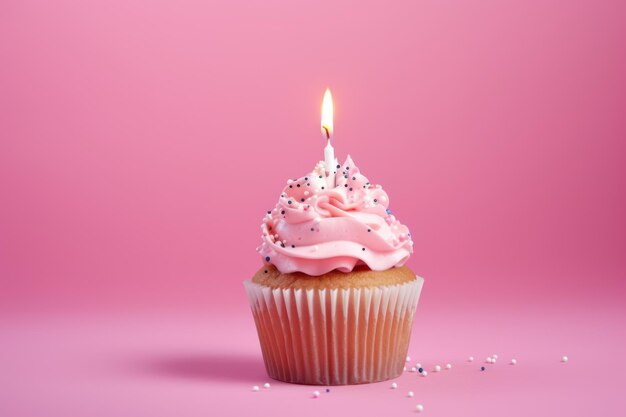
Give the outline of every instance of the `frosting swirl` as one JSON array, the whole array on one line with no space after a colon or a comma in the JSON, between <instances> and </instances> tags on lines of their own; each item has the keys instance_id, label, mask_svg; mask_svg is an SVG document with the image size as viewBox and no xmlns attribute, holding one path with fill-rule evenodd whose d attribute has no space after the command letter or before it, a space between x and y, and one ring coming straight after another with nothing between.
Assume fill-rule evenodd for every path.
<instances>
[{"instance_id":1,"label":"frosting swirl","mask_svg":"<svg viewBox=\"0 0 626 417\"><path fill-rule=\"evenodd\" d=\"M384 270L403 265L412 252L413 244L408 228L397 220L388 209L389 200L387 195L380 185L372 185L348 156L344 164L338 165L335 187L328 187L323 162L319 162L311 173L295 180L289 180L280 197L276 207L265 216L261 225L263 242L257 249L266 262L272 262L281 273L300 272L315 276L324 274L335 269L348 273L357 265L364 264L373 270Z\"/></svg>"}]
</instances>

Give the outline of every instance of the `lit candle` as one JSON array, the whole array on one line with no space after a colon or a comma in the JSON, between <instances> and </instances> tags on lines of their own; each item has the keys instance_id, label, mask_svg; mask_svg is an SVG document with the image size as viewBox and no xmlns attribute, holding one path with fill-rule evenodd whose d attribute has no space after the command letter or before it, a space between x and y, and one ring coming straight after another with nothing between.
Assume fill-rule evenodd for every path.
<instances>
[{"instance_id":1,"label":"lit candle","mask_svg":"<svg viewBox=\"0 0 626 417\"><path fill-rule=\"evenodd\" d=\"M334 155L334 150L331 144L331 142L333 135L333 106L331 93L329 89L326 89L323 100L322 108L321 127L322 136L326 139L327 144L324 149L325 167L327 184L329 188L334 188L335 184L336 161Z\"/></svg>"}]
</instances>

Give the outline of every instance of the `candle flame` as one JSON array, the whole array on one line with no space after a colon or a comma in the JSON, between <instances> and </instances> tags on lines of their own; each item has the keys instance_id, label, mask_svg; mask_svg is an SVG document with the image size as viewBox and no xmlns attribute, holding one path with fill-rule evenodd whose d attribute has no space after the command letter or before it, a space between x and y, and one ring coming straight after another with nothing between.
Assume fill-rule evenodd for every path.
<instances>
[{"instance_id":1,"label":"candle flame","mask_svg":"<svg viewBox=\"0 0 626 417\"><path fill-rule=\"evenodd\" d=\"M331 139L333 132L333 105L331 91L327 88L324 95L322 107L321 127L321 131L323 135L326 139Z\"/></svg>"}]
</instances>

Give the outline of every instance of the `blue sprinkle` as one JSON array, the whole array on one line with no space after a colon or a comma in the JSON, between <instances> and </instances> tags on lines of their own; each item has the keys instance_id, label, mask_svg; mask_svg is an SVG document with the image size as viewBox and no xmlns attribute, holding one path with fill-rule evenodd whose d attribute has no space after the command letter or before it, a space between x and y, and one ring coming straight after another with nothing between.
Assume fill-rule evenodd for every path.
<instances>
[{"instance_id":1,"label":"blue sprinkle","mask_svg":"<svg viewBox=\"0 0 626 417\"><path fill-rule=\"evenodd\" d=\"M423 372L423 368L420 367L418 370L419 373L422 373Z\"/></svg>"},{"instance_id":2,"label":"blue sprinkle","mask_svg":"<svg viewBox=\"0 0 626 417\"><path fill-rule=\"evenodd\" d=\"M266 256L265 259L268 263L270 261L270 257L268 256Z\"/></svg>"},{"instance_id":3,"label":"blue sprinkle","mask_svg":"<svg viewBox=\"0 0 626 417\"><path fill-rule=\"evenodd\" d=\"M386 209L386 213L389 214L391 214L391 210L390 209Z\"/></svg>"}]
</instances>

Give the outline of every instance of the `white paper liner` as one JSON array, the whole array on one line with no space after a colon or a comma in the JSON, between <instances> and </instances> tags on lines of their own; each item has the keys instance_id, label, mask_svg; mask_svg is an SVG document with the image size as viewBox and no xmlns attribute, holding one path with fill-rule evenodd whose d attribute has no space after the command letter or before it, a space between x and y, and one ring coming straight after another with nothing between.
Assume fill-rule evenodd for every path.
<instances>
[{"instance_id":1,"label":"white paper liner","mask_svg":"<svg viewBox=\"0 0 626 417\"><path fill-rule=\"evenodd\" d=\"M270 377L284 382L317 385L339 385L367 383L387 380L399 376L404 366L409 343L413 318L424 280L418 276L414 281L398 285L369 288L335 289L275 289L248 281L244 282L257 329L266 369Z\"/></svg>"}]
</instances>

